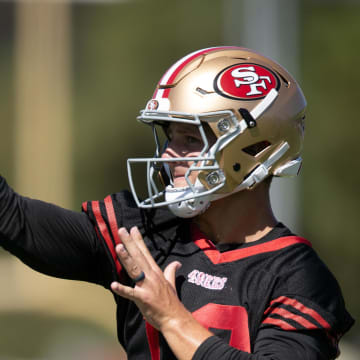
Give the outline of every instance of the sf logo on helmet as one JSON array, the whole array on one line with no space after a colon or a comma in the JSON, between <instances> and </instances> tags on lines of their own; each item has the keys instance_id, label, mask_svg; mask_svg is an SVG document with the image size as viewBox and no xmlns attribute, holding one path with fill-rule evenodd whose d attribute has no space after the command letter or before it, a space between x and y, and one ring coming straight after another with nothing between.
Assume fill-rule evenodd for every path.
<instances>
[{"instance_id":1,"label":"sf logo on helmet","mask_svg":"<svg viewBox=\"0 0 360 360\"><path fill-rule=\"evenodd\" d=\"M146 108L148 110L154 110L158 109L159 105L159 102L157 100L153 99L152 99L147 103Z\"/></svg>"},{"instance_id":2,"label":"sf logo on helmet","mask_svg":"<svg viewBox=\"0 0 360 360\"><path fill-rule=\"evenodd\" d=\"M274 88L278 90L280 82L276 74L269 69L263 66L255 64L236 64L222 70L216 77L214 83L215 90L222 96L233 99L250 100L255 100L263 98L268 94L270 90Z\"/></svg>"}]
</instances>

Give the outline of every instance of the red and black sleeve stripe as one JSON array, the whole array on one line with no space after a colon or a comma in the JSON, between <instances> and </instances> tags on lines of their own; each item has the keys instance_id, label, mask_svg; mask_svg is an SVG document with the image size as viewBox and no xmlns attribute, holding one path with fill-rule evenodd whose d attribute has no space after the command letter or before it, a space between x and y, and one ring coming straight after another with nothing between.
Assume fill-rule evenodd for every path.
<instances>
[{"instance_id":1,"label":"red and black sleeve stripe","mask_svg":"<svg viewBox=\"0 0 360 360\"><path fill-rule=\"evenodd\" d=\"M120 241L118 234L118 230L119 226L116 215L112 198L109 194L103 201L95 201L87 202L83 203L82 207L84 212L88 213L94 219L95 223L95 228L98 236L101 240L107 249L111 257L116 270L117 275L120 276L122 268L121 264L116 254L115 247Z\"/></svg>"},{"instance_id":2,"label":"red and black sleeve stripe","mask_svg":"<svg viewBox=\"0 0 360 360\"><path fill-rule=\"evenodd\" d=\"M265 318L261 324L269 324L280 328L284 330L301 330L308 329L306 330L323 329L328 332L332 329L328 321L316 311L308 306L306 306L296 299L284 296L281 296L271 301L270 305L264 313Z\"/></svg>"}]
</instances>

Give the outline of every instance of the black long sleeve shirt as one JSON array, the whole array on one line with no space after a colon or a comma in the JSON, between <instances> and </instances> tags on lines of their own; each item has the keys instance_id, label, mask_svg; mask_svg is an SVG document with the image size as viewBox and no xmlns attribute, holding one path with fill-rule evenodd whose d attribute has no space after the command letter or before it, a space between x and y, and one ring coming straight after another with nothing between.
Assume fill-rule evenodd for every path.
<instances>
[{"instance_id":1,"label":"black long sleeve shirt","mask_svg":"<svg viewBox=\"0 0 360 360\"><path fill-rule=\"evenodd\" d=\"M226 332L208 326L216 335L205 341L197 350L194 359L237 359L242 360L259 359L333 359L337 353L337 342L341 335L349 329L353 321L344 308L341 293L333 279L317 262L316 256L301 244L281 248L277 245L270 250L271 258L267 259L268 250L264 250L283 239L291 239L292 235L287 228L280 226L269 235L255 244L238 248L218 247L218 261L214 264L206 263L207 249L201 250L201 242L182 238L174 227L178 228L179 222L166 213L160 213L158 223L153 213L149 218L138 210L126 193L112 196L111 201L117 226L127 226L138 225L155 259L162 268L175 258L184 264L179 274L179 297L196 318L208 304L216 308L221 304L232 310L245 309L248 322L242 329L248 331L248 341L245 345L233 344L229 347ZM14 192L0 175L0 245L35 270L56 277L80 280L99 284L109 289L111 282L123 271L114 256L115 236L112 232L114 225L109 219L109 209L104 202L89 202L82 213L70 211L48 203L23 197ZM149 348L160 347L163 358L170 359L174 357L160 333L149 338L149 325L145 324L135 305L115 296L118 306L117 315L119 340L128 352L129 359L155 359L149 352ZM300 274L302 269L291 268L284 277L292 276L291 282L298 283L296 288L289 284L280 277L275 277L279 284L270 291L260 284L274 283L268 275L287 257L296 262L307 255L329 280L330 292L326 295L335 297L333 302L319 298L316 291L312 294L313 284L304 286ZM227 304L229 295L220 296L221 281L216 282L215 269L220 269L223 281L223 291L232 291L235 286L237 291L245 294ZM258 266L259 261L269 267L269 272L247 283L250 270L262 274L264 268ZM307 310L314 300L318 303L311 309L316 315ZM295 289L304 287L304 296ZM231 261L225 260L228 255L232 256ZM125 273L124 282L130 282Z\"/></svg>"}]
</instances>

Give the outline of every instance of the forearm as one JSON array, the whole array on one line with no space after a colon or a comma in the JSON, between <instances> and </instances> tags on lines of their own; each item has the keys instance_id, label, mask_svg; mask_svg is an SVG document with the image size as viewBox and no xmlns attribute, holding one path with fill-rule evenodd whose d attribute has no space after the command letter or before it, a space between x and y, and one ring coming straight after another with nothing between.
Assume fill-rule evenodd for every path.
<instances>
[{"instance_id":1,"label":"forearm","mask_svg":"<svg viewBox=\"0 0 360 360\"><path fill-rule=\"evenodd\" d=\"M225 360L289 360L287 359L298 360L308 359L315 360L328 360L336 358L336 354L329 343L326 333L321 331L297 332L287 331L283 331L275 329L270 329L266 330L261 330L254 346L253 353L244 352L230 346L223 340L215 336L206 339L199 347L194 355L193 360L216 360L220 359Z\"/></svg>"},{"instance_id":2,"label":"forearm","mask_svg":"<svg viewBox=\"0 0 360 360\"><path fill-rule=\"evenodd\" d=\"M160 330L177 359L182 360L191 360L197 350L204 341L214 335L206 329L198 322L193 317L185 308L181 316L177 318L170 319Z\"/></svg>"},{"instance_id":3,"label":"forearm","mask_svg":"<svg viewBox=\"0 0 360 360\"><path fill-rule=\"evenodd\" d=\"M260 331L252 353L237 349L229 345L222 339L213 334L196 321L186 309L179 311L178 307L175 307L177 314L168 321L159 329L178 360L216 360L220 359L225 360L285 360L289 359L298 360L302 360L305 358L315 360L327 360L334 359L336 355L328 338L325 331L316 331L300 332L284 331L276 329L269 329Z\"/></svg>"},{"instance_id":4,"label":"forearm","mask_svg":"<svg viewBox=\"0 0 360 360\"><path fill-rule=\"evenodd\" d=\"M206 329L198 322L184 309L181 317L171 319L160 329L166 341L178 360L216 360L220 359L225 360L269 360L274 359L271 357L265 357L261 355L256 355L241 351L230 346L225 342Z\"/></svg>"},{"instance_id":5,"label":"forearm","mask_svg":"<svg viewBox=\"0 0 360 360\"><path fill-rule=\"evenodd\" d=\"M225 360L268 360L277 359L279 358L268 357L264 357L260 355L251 354L236 349L232 347L227 344L221 339L215 336L213 336L205 340L197 350L192 359L193 360L216 360L220 359Z\"/></svg>"},{"instance_id":6,"label":"forearm","mask_svg":"<svg viewBox=\"0 0 360 360\"><path fill-rule=\"evenodd\" d=\"M96 241L93 227L84 214L73 212L44 202L23 197L14 192L7 184L5 180L0 175L0 245L31 267L38 271L54 276L75 279L92 281L95 273L91 262L97 249Z\"/></svg>"}]
</instances>

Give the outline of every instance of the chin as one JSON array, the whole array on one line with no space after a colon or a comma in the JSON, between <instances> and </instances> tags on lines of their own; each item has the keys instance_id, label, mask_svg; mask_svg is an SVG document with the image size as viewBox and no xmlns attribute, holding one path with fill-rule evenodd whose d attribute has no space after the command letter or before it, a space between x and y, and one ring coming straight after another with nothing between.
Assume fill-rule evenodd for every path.
<instances>
[{"instance_id":1,"label":"chin","mask_svg":"<svg viewBox=\"0 0 360 360\"><path fill-rule=\"evenodd\" d=\"M187 187L188 187L188 184L184 177L178 177L180 178L176 178L173 180L173 184L174 188Z\"/></svg>"}]
</instances>

